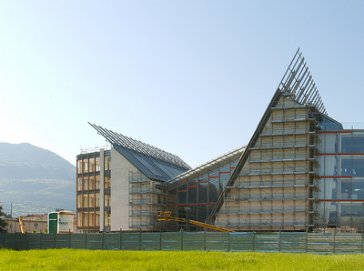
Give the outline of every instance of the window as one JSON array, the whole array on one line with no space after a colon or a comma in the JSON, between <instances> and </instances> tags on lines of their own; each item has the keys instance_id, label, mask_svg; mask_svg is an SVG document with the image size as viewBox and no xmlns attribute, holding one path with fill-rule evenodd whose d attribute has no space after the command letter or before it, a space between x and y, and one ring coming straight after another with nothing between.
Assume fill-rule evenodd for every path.
<instances>
[{"instance_id":1,"label":"window","mask_svg":"<svg viewBox=\"0 0 364 271\"><path fill-rule=\"evenodd\" d=\"M96 161L95 167L95 171L98 172L100 171L100 159L101 158L97 157L95 163Z\"/></svg>"},{"instance_id":2,"label":"window","mask_svg":"<svg viewBox=\"0 0 364 271\"><path fill-rule=\"evenodd\" d=\"M111 158L110 156L106 156L105 159L104 169L107 170L111 170Z\"/></svg>"},{"instance_id":3,"label":"window","mask_svg":"<svg viewBox=\"0 0 364 271\"><path fill-rule=\"evenodd\" d=\"M104 206L106 207L110 207L110 202L111 198L110 200L110 195L105 195L104 203L105 205Z\"/></svg>"},{"instance_id":4,"label":"window","mask_svg":"<svg viewBox=\"0 0 364 271\"><path fill-rule=\"evenodd\" d=\"M89 213L87 212L83 212L82 215L82 223L83 221L82 225L85 227L89 226L88 225L89 217Z\"/></svg>"},{"instance_id":5,"label":"window","mask_svg":"<svg viewBox=\"0 0 364 271\"><path fill-rule=\"evenodd\" d=\"M197 188L198 186L197 182L193 181L189 181L187 189L188 191L188 203L197 203Z\"/></svg>"},{"instance_id":6,"label":"window","mask_svg":"<svg viewBox=\"0 0 364 271\"><path fill-rule=\"evenodd\" d=\"M77 191L81 191L82 189L82 178L78 177L80 178L77 178Z\"/></svg>"},{"instance_id":7,"label":"window","mask_svg":"<svg viewBox=\"0 0 364 271\"><path fill-rule=\"evenodd\" d=\"M78 227L82 227L83 223L82 225L82 213L80 212L78 213L77 214L77 225Z\"/></svg>"},{"instance_id":8,"label":"window","mask_svg":"<svg viewBox=\"0 0 364 271\"><path fill-rule=\"evenodd\" d=\"M95 189L100 189L100 176L98 175L96 175L95 184Z\"/></svg>"},{"instance_id":9,"label":"window","mask_svg":"<svg viewBox=\"0 0 364 271\"><path fill-rule=\"evenodd\" d=\"M89 161L89 172L95 172L95 158L90 158Z\"/></svg>"},{"instance_id":10,"label":"window","mask_svg":"<svg viewBox=\"0 0 364 271\"><path fill-rule=\"evenodd\" d=\"M364 205L361 203L352 203L348 204L342 204L341 207L341 212L342 216L364 216Z\"/></svg>"},{"instance_id":11,"label":"window","mask_svg":"<svg viewBox=\"0 0 364 271\"><path fill-rule=\"evenodd\" d=\"M99 207L100 206L99 202L99 198L100 194L98 192L95 196L95 200L96 200L95 204L97 204L94 206Z\"/></svg>"},{"instance_id":12,"label":"window","mask_svg":"<svg viewBox=\"0 0 364 271\"><path fill-rule=\"evenodd\" d=\"M105 223L105 226L110 226L111 220L110 216L110 212L105 211L104 214L105 221L104 219Z\"/></svg>"},{"instance_id":13,"label":"window","mask_svg":"<svg viewBox=\"0 0 364 271\"><path fill-rule=\"evenodd\" d=\"M83 190L88 190L88 177L83 177L83 181L82 179L83 185Z\"/></svg>"},{"instance_id":14,"label":"window","mask_svg":"<svg viewBox=\"0 0 364 271\"><path fill-rule=\"evenodd\" d=\"M342 167L341 165L342 170L342 174L343 176L364 177L364 159L342 159Z\"/></svg>"},{"instance_id":15,"label":"window","mask_svg":"<svg viewBox=\"0 0 364 271\"><path fill-rule=\"evenodd\" d=\"M88 207L95 207L95 194L90 194L89 197L90 206Z\"/></svg>"},{"instance_id":16,"label":"window","mask_svg":"<svg viewBox=\"0 0 364 271\"><path fill-rule=\"evenodd\" d=\"M86 173L88 172L88 159L84 159L86 160L83 160L83 172Z\"/></svg>"},{"instance_id":17,"label":"window","mask_svg":"<svg viewBox=\"0 0 364 271\"><path fill-rule=\"evenodd\" d=\"M105 189L110 188L111 188L111 181L110 177L105 177L104 187Z\"/></svg>"},{"instance_id":18,"label":"window","mask_svg":"<svg viewBox=\"0 0 364 271\"><path fill-rule=\"evenodd\" d=\"M342 152L347 153L353 153L364 152L364 136L359 136L356 135L352 136L342 136L342 142L341 144Z\"/></svg>"},{"instance_id":19,"label":"window","mask_svg":"<svg viewBox=\"0 0 364 271\"><path fill-rule=\"evenodd\" d=\"M77 208L82 208L82 195L77 195Z\"/></svg>"},{"instance_id":20,"label":"window","mask_svg":"<svg viewBox=\"0 0 364 271\"><path fill-rule=\"evenodd\" d=\"M88 200L88 196L89 195L86 194L82 195L83 200L82 204L83 208L88 208L89 206Z\"/></svg>"},{"instance_id":21,"label":"window","mask_svg":"<svg viewBox=\"0 0 364 271\"><path fill-rule=\"evenodd\" d=\"M82 173L82 160L77 160L77 173Z\"/></svg>"},{"instance_id":22,"label":"window","mask_svg":"<svg viewBox=\"0 0 364 271\"><path fill-rule=\"evenodd\" d=\"M341 199L363 200L364 200L364 184L363 180L361 181L343 181L341 184Z\"/></svg>"},{"instance_id":23,"label":"window","mask_svg":"<svg viewBox=\"0 0 364 271\"><path fill-rule=\"evenodd\" d=\"M96 189L95 184L95 176L90 176L89 179L89 190L93 190Z\"/></svg>"},{"instance_id":24,"label":"window","mask_svg":"<svg viewBox=\"0 0 364 271\"><path fill-rule=\"evenodd\" d=\"M187 203L187 185L185 184L183 185L182 185L178 188L177 193L177 197L178 203Z\"/></svg>"}]
</instances>

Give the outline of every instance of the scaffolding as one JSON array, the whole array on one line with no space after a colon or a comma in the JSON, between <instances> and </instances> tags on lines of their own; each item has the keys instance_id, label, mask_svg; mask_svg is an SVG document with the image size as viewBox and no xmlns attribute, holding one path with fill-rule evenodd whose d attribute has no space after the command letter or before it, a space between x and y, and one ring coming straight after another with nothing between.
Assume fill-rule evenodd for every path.
<instances>
[{"instance_id":1,"label":"scaffolding","mask_svg":"<svg viewBox=\"0 0 364 271\"><path fill-rule=\"evenodd\" d=\"M229 227L236 230L289 231L313 230L316 213L314 191L318 189L315 185L316 154L318 122L319 115L327 116L327 112L301 52L298 50L291 62L261 120L244 153L240 159L235 170L221 194L214 209L210 215L209 219L219 226Z\"/></svg>"},{"instance_id":2,"label":"scaffolding","mask_svg":"<svg viewBox=\"0 0 364 271\"><path fill-rule=\"evenodd\" d=\"M311 106L302 106L292 101L288 95L283 95L275 107L271 108L271 114L254 145L249 148L249 155L235 182L226 186L224 196L224 203L217 215L215 225L229 227L237 230L260 231L304 231L314 227L314 218L315 214L314 205L315 198L313 197L315 173L315 158L317 137L316 132L316 108Z\"/></svg>"},{"instance_id":3,"label":"scaffolding","mask_svg":"<svg viewBox=\"0 0 364 271\"><path fill-rule=\"evenodd\" d=\"M145 230L149 231L158 230L158 224L157 219L158 211L164 208L163 203L166 196L164 192L160 189L159 182L153 181L148 178L140 172L129 172L129 225L130 229L135 230Z\"/></svg>"}]
</instances>

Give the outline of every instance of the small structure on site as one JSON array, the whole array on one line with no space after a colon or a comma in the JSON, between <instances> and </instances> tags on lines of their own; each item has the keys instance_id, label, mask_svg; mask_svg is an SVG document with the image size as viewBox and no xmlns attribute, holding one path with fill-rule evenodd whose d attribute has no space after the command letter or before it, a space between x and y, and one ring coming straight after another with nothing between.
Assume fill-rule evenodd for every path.
<instances>
[{"instance_id":1,"label":"small structure on site","mask_svg":"<svg viewBox=\"0 0 364 271\"><path fill-rule=\"evenodd\" d=\"M55 211L48 213L48 232L49 234L53 234L66 233L73 232L74 226L74 213L71 211L63 210L59 210L61 211Z\"/></svg>"}]
</instances>

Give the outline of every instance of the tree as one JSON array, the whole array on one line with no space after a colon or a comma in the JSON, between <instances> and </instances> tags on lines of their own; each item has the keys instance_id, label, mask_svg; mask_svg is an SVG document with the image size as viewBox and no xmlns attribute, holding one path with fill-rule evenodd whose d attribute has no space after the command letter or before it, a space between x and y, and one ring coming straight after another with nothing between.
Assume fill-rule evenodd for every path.
<instances>
[{"instance_id":1,"label":"tree","mask_svg":"<svg viewBox=\"0 0 364 271\"><path fill-rule=\"evenodd\" d=\"M6 227L7 223L5 219L6 215L3 211L2 208L1 204L0 206L0 232L6 232Z\"/></svg>"}]
</instances>

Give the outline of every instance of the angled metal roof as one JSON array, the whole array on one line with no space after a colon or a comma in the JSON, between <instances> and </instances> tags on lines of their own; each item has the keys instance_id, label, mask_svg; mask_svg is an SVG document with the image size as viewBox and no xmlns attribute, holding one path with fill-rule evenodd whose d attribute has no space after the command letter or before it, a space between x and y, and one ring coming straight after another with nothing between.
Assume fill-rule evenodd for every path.
<instances>
[{"instance_id":1,"label":"angled metal roof","mask_svg":"<svg viewBox=\"0 0 364 271\"><path fill-rule=\"evenodd\" d=\"M190 168L182 159L177 156L147 144L96 125L89 123L92 127L110 143L114 148L116 150L141 171L144 175L151 179L161 181L166 181L190 169Z\"/></svg>"},{"instance_id":2,"label":"angled metal roof","mask_svg":"<svg viewBox=\"0 0 364 271\"><path fill-rule=\"evenodd\" d=\"M208 171L215 167L223 164L230 160L237 159L240 157L245 150L245 146L240 148L239 148L229 152L216 158L205 163L197 167L184 172L179 175L168 181L168 185L172 184L172 183L180 181L180 180L189 178Z\"/></svg>"},{"instance_id":3,"label":"angled metal roof","mask_svg":"<svg viewBox=\"0 0 364 271\"><path fill-rule=\"evenodd\" d=\"M294 95L294 99L299 103L306 105L307 104L314 105L318 110L320 112L327 115L327 111L319 93L316 85L310 72L304 57L303 58L302 53L299 48L296 53L286 71L278 87L279 90L284 94L290 94Z\"/></svg>"}]
</instances>

